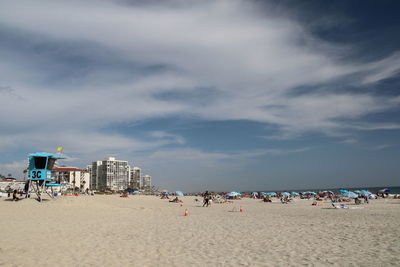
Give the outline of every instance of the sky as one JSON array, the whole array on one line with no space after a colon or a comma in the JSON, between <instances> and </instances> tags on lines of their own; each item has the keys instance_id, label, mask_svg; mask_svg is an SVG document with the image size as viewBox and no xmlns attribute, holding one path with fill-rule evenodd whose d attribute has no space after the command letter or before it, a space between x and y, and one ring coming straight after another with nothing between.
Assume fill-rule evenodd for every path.
<instances>
[{"instance_id":1,"label":"sky","mask_svg":"<svg viewBox=\"0 0 400 267\"><path fill-rule=\"evenodd\" d=\"M53 152L62 145L66 158L60 164L84 168L93 161L112 156L142 168L142 173L152 175L154 185L161 189L191 191L272 190L400 185L400 30L399 1L329 1L273 0L269 1L211 0L198 1L186 0L118 0L58 1L2 0L0 6L0 172L22 178L28 155L36 151Z\"/></svg>"}]
</instances>

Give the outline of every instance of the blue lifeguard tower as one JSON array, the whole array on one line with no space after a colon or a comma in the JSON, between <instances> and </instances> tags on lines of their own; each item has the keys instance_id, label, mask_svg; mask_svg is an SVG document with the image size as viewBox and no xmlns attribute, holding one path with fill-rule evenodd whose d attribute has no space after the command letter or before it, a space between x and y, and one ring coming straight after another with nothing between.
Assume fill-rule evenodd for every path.
<instances>
[{"instance_id":1,"label":"blue lifeguard tower","mask_svg":"<svg viewBox=\"0 0 400 267\"><path fill-rule=\"evenodd\" d=\"M29 172L30 186L36 194L40 203L42 200L42 194L47 193L50 197L54 197L46 191L46 185L49 186L49 185L54 186L59 184L47 183L45 182L50 182L52 179L52 171L55 165L56 159L63 159L62 156L52 154L36 152L36 153L29 155Z\"/></svg>"}]
</instances>

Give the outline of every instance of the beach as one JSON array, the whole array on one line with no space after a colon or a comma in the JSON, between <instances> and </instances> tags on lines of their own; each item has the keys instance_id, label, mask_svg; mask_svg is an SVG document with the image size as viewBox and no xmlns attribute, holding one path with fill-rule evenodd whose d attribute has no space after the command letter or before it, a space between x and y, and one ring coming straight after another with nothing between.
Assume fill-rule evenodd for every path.
<instances>
[{"instance_id":1,"label":"beach","mask_svg":"<svg viewBox=\"0 0 400 267\"><path fill-rule=\"evenodd\" d=\"M235 200L231 203L215 204L208 208L201 207L202 203L193 201L197 197L184 197L182 206L177 203L170 203L155 196L130 196L124 199L117 195L98 195L94 196L66 196L40 203L32 199L26 199L16 202L0 199L0 224L1 230L0 257L0 266L204 266L398 266L400 262L400 199L383 199L373 200L368 204L356 205L348 204L349 209L333 209L328 200L321 206L311 206L313 200L305 200L295 199L294 203L282 204L275 199L273 203L265 203L259 200L246 198ZM186 208L190 216L184 216Z\"/></svg>"}]
</instances>

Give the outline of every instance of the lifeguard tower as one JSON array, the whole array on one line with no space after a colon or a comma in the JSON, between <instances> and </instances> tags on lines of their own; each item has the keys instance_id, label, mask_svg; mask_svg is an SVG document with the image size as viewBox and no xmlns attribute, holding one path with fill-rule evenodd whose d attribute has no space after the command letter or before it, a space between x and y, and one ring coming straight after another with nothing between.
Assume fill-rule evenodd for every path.
<instances>
[{"instance_id":1,"label":"lifeguard tower","mask_svg":"<svg viewBox=\"0 0 400 267\"><path fill-rule=\"evenodd\" d=\"M63 159L63 157L56 155L44 153L36 152L36 153L29 155L29 167L30 171L29 172L30 186L33 190L37 196L39 201L42 202L42 195L46 192L50 197L54 197L46 191L46 182L52 181L52 171L54 167L55 163L57 159ZM56 185L55 183L50 185Z\"/></svg>"}]
</instances>

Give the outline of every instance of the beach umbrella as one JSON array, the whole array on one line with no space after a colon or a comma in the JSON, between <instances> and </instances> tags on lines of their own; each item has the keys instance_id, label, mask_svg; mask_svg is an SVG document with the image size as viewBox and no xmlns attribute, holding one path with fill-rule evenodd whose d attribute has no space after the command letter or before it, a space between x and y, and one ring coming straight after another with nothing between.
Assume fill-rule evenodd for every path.
<instances>
[{"instance_id":1,"label":"beach umbrella","mask_svg":"<svg viewBox=\"0 0 400 267\"><path fill-rule=\"evenodd\" d=\"M358 194L366 196L373 194L367 190L362 190L358 192L360 193Z\"/></svg>"},{"instance_id":2,"label":"beach umbrella","mask_svg":"<svg viewBox=\"0 0 400 267\"><path fill-rule=\"evenodd\" d=\"M379 190L380 193L389 193L392 191L390 189L386 188Z\"/></svg>"},{"instance_id":3,"label":"beach umbrella","mask_svg":"<svg viewBox=\"0 0 400 267\"><path fill-rule=\"evenodd\" d=\"M354 193L361 194L361 191L359 190L354 190Z\"/></svg>"},{"instance_id":4,"label":"beach umbrella","mask_svg":"<svg viewBox=\"0 0 400 267\"><path fill-rule=\"evenodd\" d=\"M342 189L338 191L341 193L346 193L350 191Z\"/></svg>"},{"instance_id":5,"label":"beach umbrella","mask_svg":"<svg viewBox=\"0 0 400 267\"><path fill-rule=\"evenodd\" d=\"M358 196L356 193L349 191L347 192L342 193L342 196L349 198L357 198Z\"/></svg>"},{"instance_id":6,"label":"beach umbrella","mask_svg":"<svg viewBox=\"0 0 400 267\"><path fill-rule=\"evenodd\" d=\"M307 191L302 193L304 195L310 194L313 195L316 195L316 193L311 191Z\"/></svg>"},{"instance_id":7,"label":"beach umbrella","mask_svg":"<svg viewBox=\"0 0 400 267\"><path fill-rule=\"evenodd\" d=\"M231 197L237 196L241 194L240 193L233 191L227 194L227 195Z\"/></svg>"},{"instance_id":8,"label":"beach umbrella","mask_svg":"<svg viewBox=\"0 0 400 267\"><path fill-rule=\"evenodd\" d=\"M252 192L252 196L256 198L260 197L258 196L260 195L256 192Z\"/></svg>"},{"instance_id":9,"label":"beach umbrella","mask_svg":"<svg viewBox=\"0 0 400 267\"><path fill-rule=\"evenodd\" d=\"M142 193L136 190L131 193L133 194L139 194Z\"/></svg>"},{"instance_id":10,"label":"beach umbrella","mask_svg":"<svg viewBox=\"0 0 400 267\"><path fill-rule=\"evenodd\" d=\"M281 195L284 196L290 196L290 193L288 192L282 192Z\"/></svg>"},{"instance_id":11,"label":"beach umbrella","mask_svg":"<svg viewBox=\"0 0 400 267\"><path fill-rule=\"evenodd\" d=\"M266 195L271 196L275 196L278 195L274 192L268 192L266 193L264 194Z\"/></svg>"},{"instance_id":12,"label":"beach umbrella","mask_svg":"<svg viewBox=\"0 0 400 267\"><path fill-rule=\"evenodd\" d=\"M179 191L175 191L175 193L177 196L184 197L184 196L183 192Z\"/></svg>"},{"instance_id":13,"label":"beach umbrella","mask_svg":"<svg viewBox=\"0 0 400 267\"><path fill-rule=\"evenodd\" d=\"M299 193L295 192L291 192L291 195L294 196L299 196Z\"/></svg>"}]
</instances>

